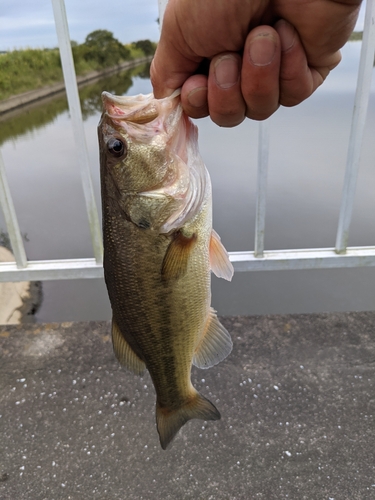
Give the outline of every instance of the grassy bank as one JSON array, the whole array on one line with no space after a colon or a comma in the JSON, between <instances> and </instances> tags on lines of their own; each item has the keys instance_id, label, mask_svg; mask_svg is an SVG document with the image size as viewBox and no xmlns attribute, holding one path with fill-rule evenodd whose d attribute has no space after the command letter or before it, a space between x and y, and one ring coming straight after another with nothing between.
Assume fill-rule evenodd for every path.
<instances>
[{"instance_id":1,"label":"grassy bank","mask_svg":"<svg viewBox=\"0 0 375 500\"><path fill-rule=\"evenodd\" d=\"M349 41L362 41L363 35L363 31L357 32L353 31L349 39Z\"/></svg>"},{"instance_id":2,"label":"grassy bank","mask_svg":"<svg viewBox=\"0 0 375 500\"><path fill-rule=\"evenodd\" d=\"M33 49L17 50L0 55L0 101L12 96L48 85L62 81L63 78L59 50L55 49ZM128 45L124 45L113 37L112 33L105 30L97 30L88 35L83 44L72 43L73 56L77 75L83 75L90 72L104 69L126 61L152 54L156 45L148 40L139 41Z\"/></svg>"},{"instance_id":3,"label":"grassy bank","mask_svg":"<svg viewBox=\"0 0 375 500\"><path fill-rule=\"evenodd\" d=\"M53 50L48 50L26 49L28 50L13 51L0 56L0 98L1 100L16 94L21 93L63 80L59 52L57 49Z\"/></svg>"},{"instance_id":4,"label":"grassy bank","mask_svg":"<svg viewBox=\"0 0 375 500\"><path fill-rule=\"evenodd\" d=\"M0 115L0 147L5 142L9 140L17 140L20 136L31 133L36 130L52 122L61 114L68 110L68 105L66 95L62 93L60 95L56 95L49 101L36 102L32 105L27 107L27 112L21 108L13 113L5 115ZM133 84L133 77L148 78L150 64L146 63L141 65L106 76L97 81L89 83L80 88L79 94L83 119L85 119L94 114L100 112L102 108L101 94L104 89L116 95L121 95L129 89ZM0 247L2 242L1 227L0 229Z\"/></svg>"}]
</instances>

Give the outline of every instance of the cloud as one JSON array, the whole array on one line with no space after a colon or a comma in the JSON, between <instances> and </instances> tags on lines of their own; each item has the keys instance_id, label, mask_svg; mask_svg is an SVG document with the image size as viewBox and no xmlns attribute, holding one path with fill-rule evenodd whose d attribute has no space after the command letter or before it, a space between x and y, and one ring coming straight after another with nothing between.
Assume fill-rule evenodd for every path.
<instances>
[{"instance_id":1,"label":"cloud","mask_svg":"<svg viewBox=\"0 0 375 500\"><path fill-rule=\"evenodd\" d=\"M19 32L25 30L33 30L41 28L48 26L54 28L54 19L44 19L40 18L36 19L31 19L26 17L22 18L5 17L1 17L2 26L1 27L2 37L7 36L11 36L15 32Z\"/></svg>"},{"instance_id":2,"label":"cloud","mask_svg":"<svg viewBox=\"0 0 375 500\"><path fill-rule=\"evenodd\" d=\"M115 37L125 43L147 38L157 42L159 35L157 22L158 12L156 0L112 0L110 4L106 4L101 0L65 0L70 36L72 40L82 43L88 33L96 29L106 29L113 32ZM10 50L15 48L34 47L52 47L57 46L57 39L51 2L44 0L35 0L28 2L21 0L1 0L0 28L1 32L0 43L0 50Z\"/></svg>"},{"instance_id":3,"label":"cloud","mask_svg":"<svg viewBox=\"0 0 375 500\"><path fill-rule=\"evenodd\" d=\"M65 0L66 8L71 39L82 44L87 34L96 29L106 29L113 32L115 37L125 43L147 38L157 42L159 35L159 30L156 20L158 16L157 0L112 0L108 3L98 0ZM53 47L57 45L57 38L55 30L53 12L51 0L1 0L0 19L0 50L8 50L13 48L34 47ZM363 29L363 25L365 6L363 2L356 29Z\"/></svg>"}]
</instances>

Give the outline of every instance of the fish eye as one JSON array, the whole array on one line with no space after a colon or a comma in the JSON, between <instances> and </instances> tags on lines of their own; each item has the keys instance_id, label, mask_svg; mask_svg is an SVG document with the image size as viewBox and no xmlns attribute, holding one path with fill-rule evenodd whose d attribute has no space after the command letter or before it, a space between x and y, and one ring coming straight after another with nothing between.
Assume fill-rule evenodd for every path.
<instances>
[{"instance_id":1,"label":"fish eye","mask_svg":"<svg viewBox=\"0 0 375 500\"><path fill-rule=\"evenodd\" d=\"M107 148L110 153L115 157L119 157L123 156L126 151L126 144L121 140L117 138L110 138L107 144Z\"/></svg>"}]
</instances>

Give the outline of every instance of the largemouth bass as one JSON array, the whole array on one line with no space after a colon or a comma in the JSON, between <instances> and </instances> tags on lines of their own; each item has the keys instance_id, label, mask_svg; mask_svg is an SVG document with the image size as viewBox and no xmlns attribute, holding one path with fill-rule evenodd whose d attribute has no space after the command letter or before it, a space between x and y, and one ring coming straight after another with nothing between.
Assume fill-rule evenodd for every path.
<instances>
[{"instance_id":1,"label":"largemouth bass","mask_svg":"<svg viewBox=\"0 0 375 500\"><path fill-rule=\"evenodd\" d=\"M191 367L208 368L222 361L232 350L232 340L211 307L210 276L211 269L217 276L232 280L233 268L218 235L212 229L212 201L210 177L198 151L197 128L183 112L178 92L168 98L157 100L151 94L132 97L120 97L104 92L102 96L104 109L99 126L105 279L113 312L112 335L114 351L119 361L132 372L142 374L147 367L156 391L156 422L162 448L166 448L181 427L190 419L217 420L221 415L213 404L195 390L191 382Z\"/></svg>"}]
</instances>

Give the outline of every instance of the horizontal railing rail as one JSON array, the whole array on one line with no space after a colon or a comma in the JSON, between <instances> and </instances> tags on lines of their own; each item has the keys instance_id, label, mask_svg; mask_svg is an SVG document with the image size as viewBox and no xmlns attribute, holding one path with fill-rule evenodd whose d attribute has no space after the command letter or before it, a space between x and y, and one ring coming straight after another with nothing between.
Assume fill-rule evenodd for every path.
<instances>
[{"instance_id":1,"label":"horizontal railing rail","mask_svg":"<svg viewBox=\"0 0 375 500\"><path fill-rule=\"evenodd\" d=\"M254 251L230 252L230 258L237 272L253 271L336 268L375 266L375 247L347 247L348 238L358 174L359 161L365 128L366 116L368 106L375 49L375 0L367 0L362 46L347 158L346 169L335 248L286 249L267 251L264 246L269 139L268 120L259 124L258 171ZM64 0L52 0L67 96L81 174L81 179L90 229L94 258L28 261L26 255L10 191L2 158L0 152L0 206L3 212L11 244L16 262L0 262L0 281L57 280L68 279L99 278L103 277L102 258L103 252L98 213L95 201L89 166L89 159L84 131L65 8ZM158 0L161 21L167 0Z\"/></svg>"}]
</instances>

